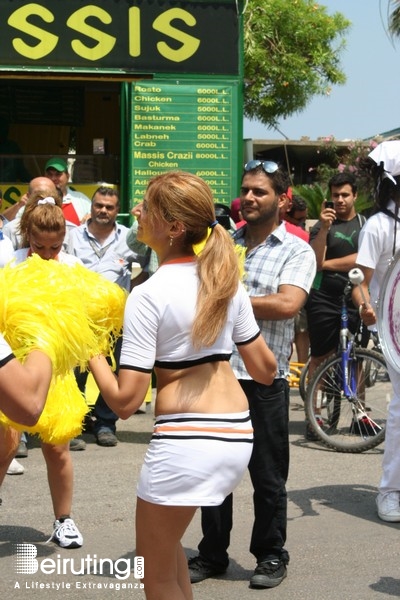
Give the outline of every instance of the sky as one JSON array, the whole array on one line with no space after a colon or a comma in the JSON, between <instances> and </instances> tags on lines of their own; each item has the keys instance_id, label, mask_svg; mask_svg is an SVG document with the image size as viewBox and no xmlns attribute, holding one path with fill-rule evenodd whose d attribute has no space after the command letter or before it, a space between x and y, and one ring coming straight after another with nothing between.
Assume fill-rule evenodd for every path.
<instances>
[{"instance_id":1,"label":"sky","mask_svg":"<svg viewBox=\"0 0 400 600\"><path fill-rule=\"evenodd\" d=\"M343 86L333 86L330 96L315 96L305 110L286 119L281 120L278 127L281 133L258 122L244 119L244 138L278 140L284 139L297 140L306 135L312 141L320 137L333 136L338 140L354 140L371 138L381 133L400 127L400 40L392 42L386 33L388 0L320 0L319 4L326 6L329 14L340 12L353 23L346 36L346 47L340 56L341 67L348 79Z\"/></svg>"}]
</instances>

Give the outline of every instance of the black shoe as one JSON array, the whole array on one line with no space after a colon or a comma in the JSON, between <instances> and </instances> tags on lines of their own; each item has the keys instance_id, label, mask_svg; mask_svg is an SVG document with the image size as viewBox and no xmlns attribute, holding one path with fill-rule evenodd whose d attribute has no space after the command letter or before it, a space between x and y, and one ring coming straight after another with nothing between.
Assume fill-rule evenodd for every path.
<instances>
[{"instance_id":1,"label":"black shoe","mask_svg":"<svg viewBox=\"0 0 400 600\"><path fill-rule=\"evenodd\" d=\"M199 555L188 560L188 564L190 579L191 583L197 583L209 578L226 573L227 567L223 568L216 566Z\"/></svg>"},{"instance_id":2,"label":"black shoe","mask_svg":"<svg viewBox=\"0 0 400 600\"><path fill-rule=\"evenodd\" d=\"M259 563L250 579L250 587L258 589L271 588L279 585L287 575L287 571L286 564L280 559L264 561Z\"/></svg>"}]
</instances>

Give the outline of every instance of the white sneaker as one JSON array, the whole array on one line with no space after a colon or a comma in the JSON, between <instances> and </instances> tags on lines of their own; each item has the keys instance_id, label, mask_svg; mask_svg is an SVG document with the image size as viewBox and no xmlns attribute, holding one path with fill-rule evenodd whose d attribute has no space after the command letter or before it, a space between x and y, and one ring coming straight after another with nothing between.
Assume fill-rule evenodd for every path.
<instances>
[{"instance_id":1,"label":"white sneaker","mask_svg":"<svg viewBox=\"0 0 400 600\"><path fill-rule=\"evenodd\" d=\"M13 459L8 468L7 473L9 475L19 475L24 473L25 469L16 459Z\"/></svg>"},{"instance_id":2,"label":"white sneaker","mask_svg":"<svg viewBox=\"0 0 400 600\"><path fill-rule=\"evenodd\" d=\"M59 519L54 522L54 530L52 535L48 541L53 541L63 548L77 548L83 546L83 539L81 534L72 519L68 517L61 522Z\"/></svg>"},{"instance_id":3,"label":"white sneaker","mask_svg":"<svg viewBox=\"0 0 400 600\"><path fill-rule=\"evenodd\" d=\"M388 522L400 522L400 492L395 491L382 494L378 494L376 500L378 511L378 515L381 520Z\"/></svg>"}]
</instances>

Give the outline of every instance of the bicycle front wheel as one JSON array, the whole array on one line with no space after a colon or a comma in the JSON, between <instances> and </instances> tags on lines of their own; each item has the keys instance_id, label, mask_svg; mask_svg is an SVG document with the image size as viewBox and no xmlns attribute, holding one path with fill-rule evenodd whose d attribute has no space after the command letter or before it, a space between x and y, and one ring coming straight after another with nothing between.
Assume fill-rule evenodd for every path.
<instances>
[{"instance_id":1,"label":"bicycle front wheel","mask_svg":"<svg viewBox=\"0 0 400 600\"><path fill-rule=\"evenodd\" d=\"M330 357L317 368L308 383L305 404L306 417L310 426L321 441L328 447L340 452L361 453L376 446L384 441L388 407L392 392L385 361L383 355L368 349L356 348L349 360L347 383L352 393L350 397L345 397L341 359L341 355L337 354Z\"/></svg>"}]
</instances>

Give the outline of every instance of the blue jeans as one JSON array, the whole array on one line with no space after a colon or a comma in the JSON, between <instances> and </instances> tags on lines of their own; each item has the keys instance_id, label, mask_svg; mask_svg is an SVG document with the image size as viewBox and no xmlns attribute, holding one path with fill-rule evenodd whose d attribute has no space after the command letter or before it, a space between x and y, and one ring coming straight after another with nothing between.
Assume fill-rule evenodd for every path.
<instances>
[{"instance_id":1,"label":"blue jeans","mask_svg":"<svg viewBox=\"0 0 400 600\"><path fill-rule=\"evenodd\" d=\"M289 554L284 548L287 526L287 499L286 484L289 466L289 437L288 433L289 415L289 385L285 379L276 379L271 386L266 386L251 380L239 380L249 402L251 418L254 430L254 441L253 450L249 465L249 471L253 487L254 522L251 536L250 551L255 557L258 563L265 560L281 559L287 564L289 560ZM198 546L200 555L217 566L224 568L229 564L228 551L232 521L233 498L230 494L219 507L201 507L201 519L203 538Z\"/></svg>"}]
</instances>

